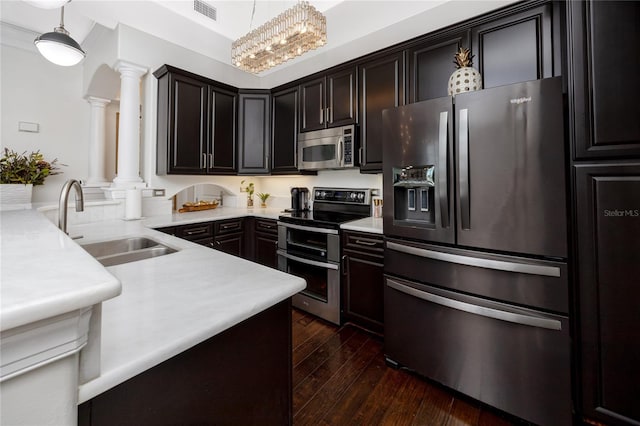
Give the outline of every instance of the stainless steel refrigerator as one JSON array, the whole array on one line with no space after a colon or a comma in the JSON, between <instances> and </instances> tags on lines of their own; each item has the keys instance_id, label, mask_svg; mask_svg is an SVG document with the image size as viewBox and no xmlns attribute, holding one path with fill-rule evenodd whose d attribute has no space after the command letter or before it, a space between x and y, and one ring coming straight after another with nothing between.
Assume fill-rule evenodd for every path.
<instances>
[{"instance_id":1,"label":"stainless steel refrigerator","mask_svg":"<svg viewBox=\"0 0 640 426\"><path fill-rule=\"evenodd\" d=\"M560 77L505 86L397 107L383 111L385 275L385 355L390 363L403 366L495 407L537 424L571 424L570 336L568 327L567 210L565 175L565 142L562 86Z\"/></svg>"}]
</instances>

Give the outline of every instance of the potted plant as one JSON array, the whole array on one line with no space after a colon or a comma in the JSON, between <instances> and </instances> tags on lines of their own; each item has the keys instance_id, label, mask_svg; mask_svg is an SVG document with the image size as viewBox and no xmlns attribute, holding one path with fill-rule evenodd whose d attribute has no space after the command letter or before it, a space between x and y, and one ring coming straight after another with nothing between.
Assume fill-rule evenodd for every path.
<instances>
[{"instance_id":1,"label":"potted plant","mask_svg":"<svg viewBox=\"0 0 640 426\"><path fill-rule=\"evenodd\" d=\"M48 176L59 174L56 159L50 162L45 160L43 155L38 150L27 155L26 151L20 154L5 147L3 155L0 159L0 204L19 204L25 207L30 207L33 185L43 185Z\"/></svg>"},{"instance_id":2,"label":"potted plant","mask_svg":"<svg viewBox=\"0 0 640 426\"><path fill-rule=\"evenodd\" d=\"M266 201L270 196L270 194L268 193L257 193L257 196L260 198L261 202L261 207L264 208L266 207Z\"/></svg>"},{"instance_id":3,"label":"potted plant","mask_svg":"<svg viewBox=\"0 0 640 426\"><path fill-rule=\"evenodd\" d=\"M241 192L246 192L247 194L247 207L253 207L253 202L254 184L251 182L249 182L246 187L241 186ZM243 185L245 181L243 179L240 184Z\"/></svg>"}]
</instances>

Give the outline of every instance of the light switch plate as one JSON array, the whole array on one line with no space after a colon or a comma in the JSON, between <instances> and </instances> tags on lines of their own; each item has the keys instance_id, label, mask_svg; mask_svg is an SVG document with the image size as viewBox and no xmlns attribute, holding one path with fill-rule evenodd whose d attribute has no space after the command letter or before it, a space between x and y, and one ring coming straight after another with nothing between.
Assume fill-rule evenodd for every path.
<instances>
[{"instance_id":1,"label":"light switch plate","mask_svg":"<svg viewBox=\"0 0 640 426\"><path fill-rule=\"evenodd\" d=\"M38 123L26 122L19 122L18 125L18 130L21 132L29 132L38 133L39 131L39 125Z\"/></svg>"}]
</instances>

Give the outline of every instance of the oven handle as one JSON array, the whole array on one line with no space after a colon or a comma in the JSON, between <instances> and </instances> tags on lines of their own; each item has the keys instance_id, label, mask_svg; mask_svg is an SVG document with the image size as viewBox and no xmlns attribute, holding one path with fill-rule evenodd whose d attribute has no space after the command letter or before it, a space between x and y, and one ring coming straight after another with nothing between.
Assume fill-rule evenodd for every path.
<instances>
[{"instance_id":1,"label":"oven handle","mask_svg":"<svg viewBox=\"0 0 640 426\"><path fill-rule=\"evenodd\" d=\"M283 226L287 228L295 229L299 230L319 233L330 234L339 234L338 230L332 229L321 228L311 227L299 225L291 224L279 221L278 222L277 222L279 226Z\"/></svg>"},{"instance_id":2,"label":"oven handle","mask_svg":"<svg viewBox=\"0 0 640 426\"><path fill-rule=\"evenodd\" d=\"M562 330L561 321L518 313L467 303L420 290L402 284L387 278L385 284L389 287L409 295L433 303L450 308L481 316L514 323L524 325L553 330Z\"/></svg>"},{"instance_id":3,"label":"oven handle","mask_svg":"<svg viewBox=\"0 0 640 426\"><path fill-rule=\"evenodd\" d=\"M561 277L561 271L559 267L525 262L495 260L448 253L409 246L392 242L387 242L386 245L388 249L408 254L441 261L476 267L519 273L555 277Z\"/></svg>"},{"instance_id":4,"label":"oven handle","mask_svg":"<svg viewBox=\"0 0 640 426\"><path fill-rule=\"evenodd\" d=\"M310 265L320 267L327 269L339 270L339 266L337 264L321 262L303 258L290 254L282 250L277 250L277 254L291 260Z\"/></svg>"}]
</instances>

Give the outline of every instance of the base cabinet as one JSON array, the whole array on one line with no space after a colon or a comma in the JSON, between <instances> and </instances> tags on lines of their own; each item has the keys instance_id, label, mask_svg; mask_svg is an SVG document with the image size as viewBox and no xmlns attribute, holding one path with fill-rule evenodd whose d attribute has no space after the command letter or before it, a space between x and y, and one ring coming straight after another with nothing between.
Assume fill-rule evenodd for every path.
<instances>
[{"instance_id":1,"label":"base cabinet","mask_svg":"<svg viewBox=\"0 0 640 426\"><path fill-rule=\"evenodd\" d=\"M640 324L638 311L640 266L640 161L604 164L583 164L575 167L575 174L577 193L577 274L579 294L580 374L583 417L610 425L640 425L640 407L638 403L640 370Z\"/></svg>"},{"instance_id":2,"label":"base cabinet","mask_svg":"<svg viewBox=\"0 0 640 426\"><path fill-rule=\"evenodd\" d=\"M342 254L343 266L342 289L343 311L343 320L351 322L378 333L382 333L384 325L384 301L383 297L384 289L384 243L381 235L353 232L343 232L343 250Z\"/></svg>"},{"instance_id":3,"label":"base cabinet","mask_svg":"<svg viewBox=\"0 0 640 426\"><path fill-rule=\"evenodd\" d=\"M277 225L277 221L268 219L255 218L254 237L254 261L263 265L276 269L278 269L277 246L278 242Z\"/></svg>"},{"instance_id":4,"label":"base cabinet","mask_svg":"<svg viewBox=\"0 0 640 426\"><path fill-rule=\"evenodd\" d=\"M290 298L272 307L97 396L78 407L78 422L79 426L208 424L223 425L292 425L292 370L291 311Z\"/></svg>"}]
</instances>

